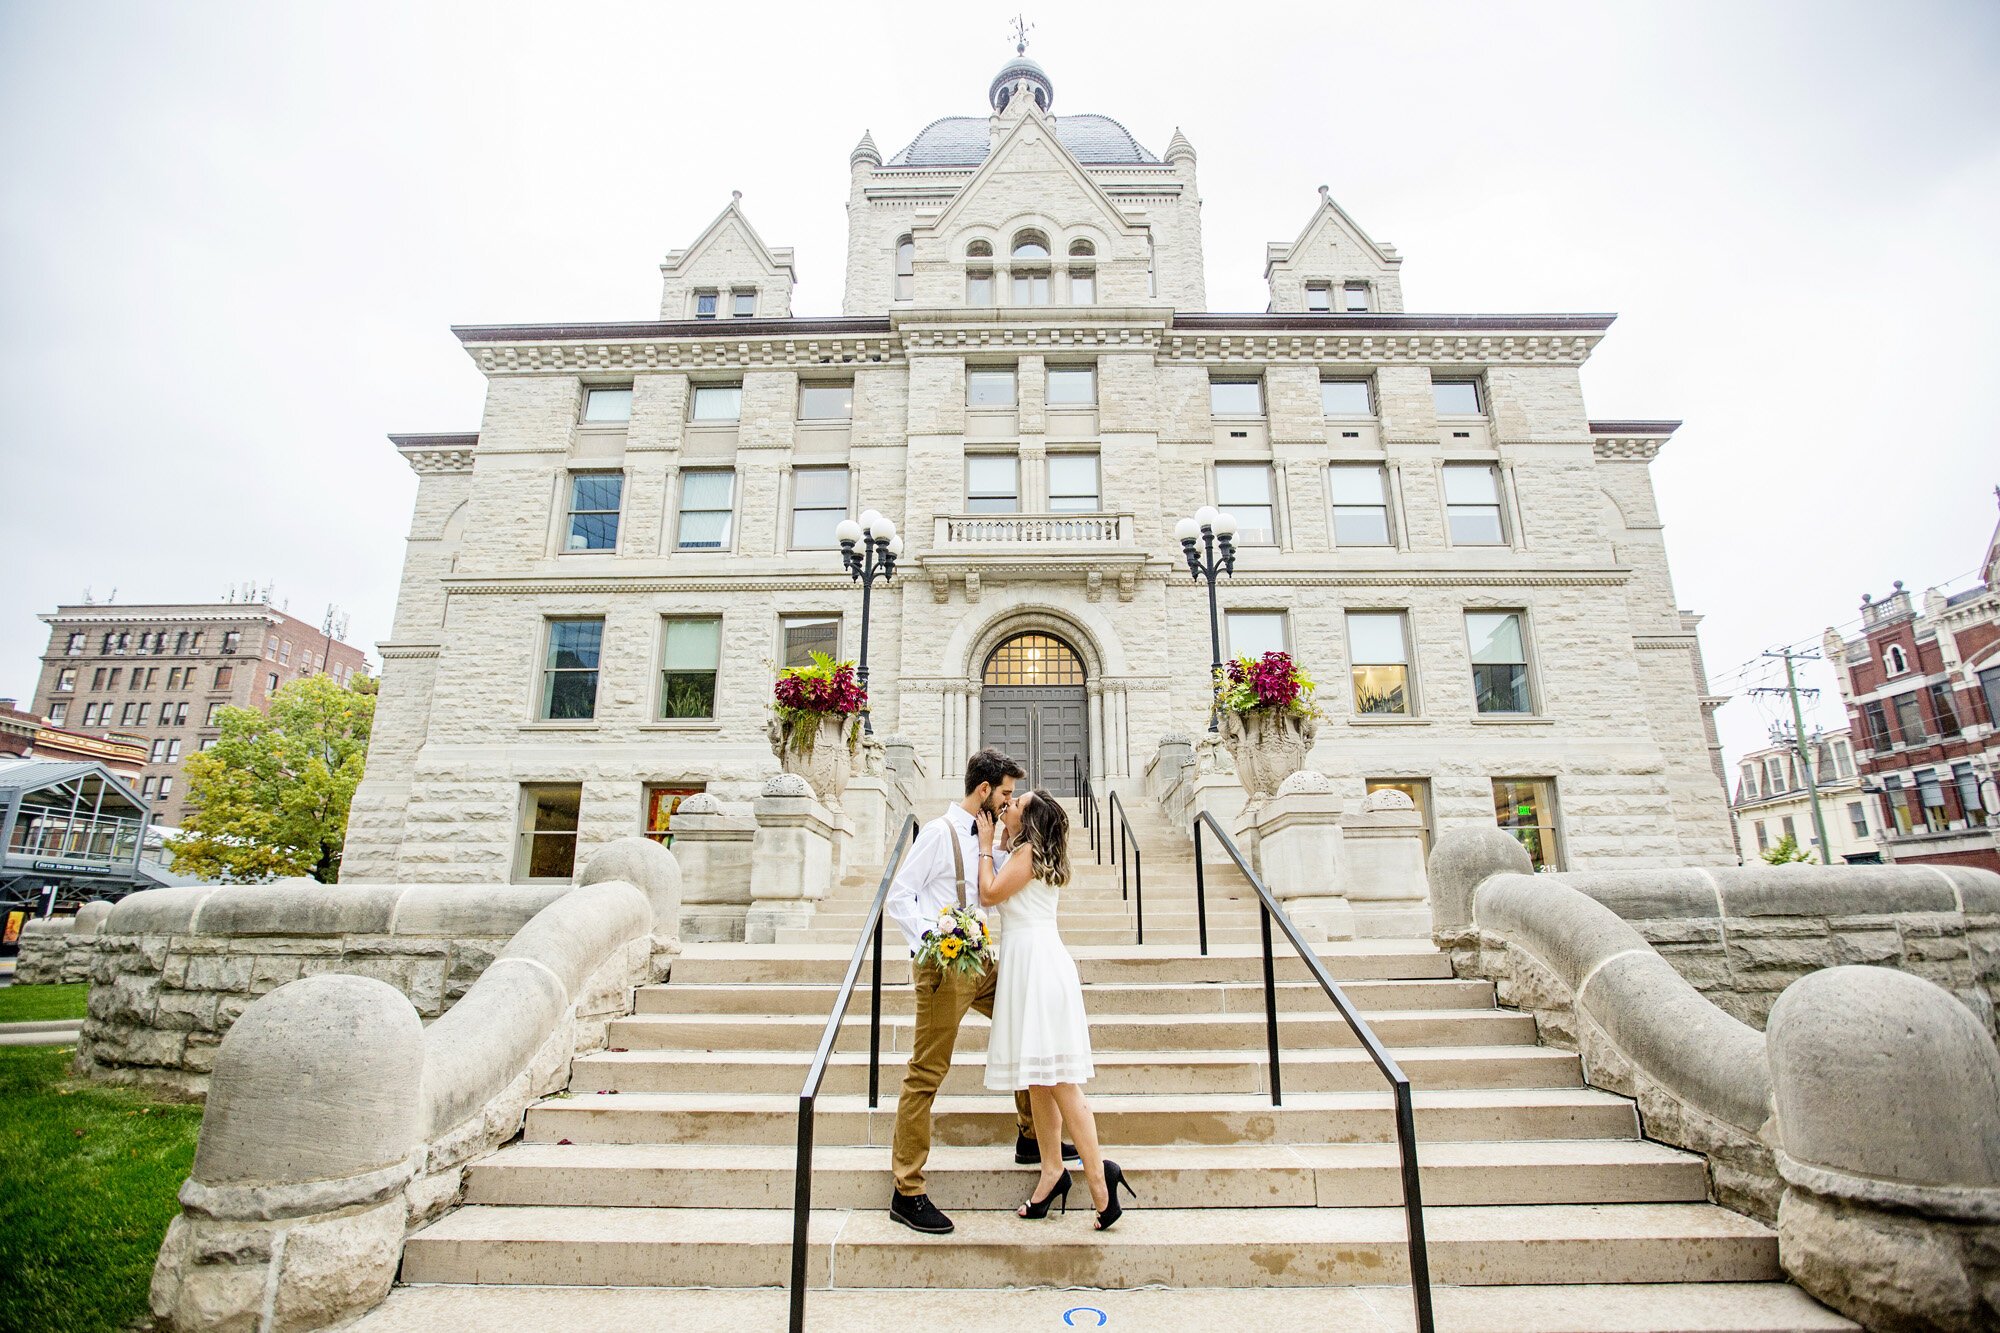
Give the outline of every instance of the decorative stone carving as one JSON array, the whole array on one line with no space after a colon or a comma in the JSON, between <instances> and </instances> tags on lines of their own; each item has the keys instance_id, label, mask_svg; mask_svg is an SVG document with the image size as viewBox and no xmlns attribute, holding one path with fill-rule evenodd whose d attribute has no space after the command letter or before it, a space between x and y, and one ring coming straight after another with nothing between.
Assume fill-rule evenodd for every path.
<instances>
[{"instance_id":1,"label":"decorative stone carving","mask_svg":"<svg viewBox=\"0 0 2000 1333\"><path fill-rule=\"evenodd\" d=\"M813 794L832 811L840 811L841 799L853 770L852 738L860 723L853 715L821 714L809 747L796 745L793 723L773 717L767 728L772 747L786 775L801 777L807 785L806 793L771 792L767 785L766 794Z\"/></svg>"},{"instance_id":2,"label":"decorative stone carving","mask_svg":"<svg viewBox=\"0 0 2000 1333\"><path fill-rule=\"evenodd\" d=\"M1408 794L1399 790L1386 788L1369 793L1364 801L1363 807L1366 812L1400 811L1413 811L1416 807Z\"/></svg>"},{"instance_id":3,"label":"decorative stone carving","mask_svg":"<svg viewBox=\"0 0 2000 1333\"><path fill-rule=\"evenodd\" d=\"M1302 768L1317 732L1317 719L1267 707L1244 713L1223 710L1220 720L1221 735L1246 794L1248 807L1253 809L1278 791L1279 785Z\"/></svg>"},{"instance_id":4,"label":"decorative stone carving","mask_svg":"<svg viewBox=\"0 0 2000 1333\"><path fill-rule=\"evenodd\" d=\"M699 792L682 799L676 814L712 815L723 813L723 808L718 798L711 793Z\"/></svg>"},{"instance_id":5,"label":"decorative stone carving","mask_svg":"<svg viewBox=\"0 0 2000 1333\"><path fill-rule=\"evenodd\" d=\"M811 785L804 777L796 773L787 772L775 775L767 779L762 788L762 795L774 797L809 797L815 795Z\"/></svg>"},{"instance_id":6,"label":"decorative stone carving","mask_svg":"<svg viewBox=\"0 0 2000 1333\"><path fill-rule=\"evenodd\" d=\"M1325 774L1315 770L1302 769L1282 779L1275 793L1280 796L1293 795L1320 795L1332 793L1333 788L1331 779Z\"/></svg>"}]
</instances>

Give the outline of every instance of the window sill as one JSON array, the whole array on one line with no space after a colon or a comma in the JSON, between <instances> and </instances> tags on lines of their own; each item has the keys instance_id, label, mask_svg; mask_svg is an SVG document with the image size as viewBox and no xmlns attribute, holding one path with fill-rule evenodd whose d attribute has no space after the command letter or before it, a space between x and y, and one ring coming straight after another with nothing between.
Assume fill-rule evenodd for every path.
<instances>
[{"instance_id":1,"label":"window sill","mask_svg":"<svg viewBox=\"0 0 2000 1333\"><path fill-rule=\"evenodd\" d=\"M1476 715L1469 719L1476 725L1499 726L1554 726L1554 719L1540 715Z\"/></svg>"},{"instance_id":2,"label":"window sill","mask_svg":"<svg viewBox=\"0 0 2000 1333\"><path fill-rule=\"evenodd\" d=\"M1431 725L1433 720L1426 717L1398 716L1353 716L1348 719L1347 725L1366 727L1398 727Z\"/></svg>"},{"instance_id":3,"label":"window sill","mask_svg":"<svg viewBox=\"0 0 2000 1333\"><path fill-rule=\"evenodd\" d=\"M558 558L567 557L584 557L591 556L616 557L622 553L616 548L564 548L557 551Z\"/></svg>"},{"instance_id":4,"label":"window sill","mask_svg":"<svg viewBox=\"0 0 2000 1333\"><path fill-rule=\"evenodd\" d=\"M723 729L718 719L663 719L640 724L638 730L645 731L691 733L718 733Z\"/></svg>"},{"instance_id":5,"label":"window sill","mask_svg":"<svg viewBox=\"0 0 2000 1333\"><path fill-rule=\"evenodd\" d=\"M524 732L548 732L593 731L601 729L601 723L593 719L582 719L578 720L545 720L522 724L518 729Z\"/></svg>"}]
</instances>

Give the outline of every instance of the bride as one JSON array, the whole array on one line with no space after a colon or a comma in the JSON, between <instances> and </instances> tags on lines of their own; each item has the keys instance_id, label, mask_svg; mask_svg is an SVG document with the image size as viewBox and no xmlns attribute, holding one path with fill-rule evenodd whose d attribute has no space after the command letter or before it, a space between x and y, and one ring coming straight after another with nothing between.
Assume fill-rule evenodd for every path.
<instances>
[{"instance_id":1,"label":"bride","mask_svg":"<svg viewBox=\"0 0 2000 1333\"><path fill-rule=\"evenodd\" d=\"M1137 1199L1118 1164L1102 1157L1093 1114L1080 1085L1095 1074L1078 972L1057 931L1058 890L1069 881L1068 814L1044 788L1023 793L1000 810L1008 853L996 873L994 816L982 811L977 817L979 897L983 906L997 907L1002 934L985 1079L988 1089L1006 1091L1028 1090L1038 1143L1043 1145L1040 1177L1033 1193L1017 1215L1040 1220L1058 1198L1065 1212L1071 1180L1057 1149L1067 1132L1077 1147L1097 1214L1096 1230L1108 1230L1122 1214L1116 1192L1120 1186Z\"/></svg>"}]
</instances>

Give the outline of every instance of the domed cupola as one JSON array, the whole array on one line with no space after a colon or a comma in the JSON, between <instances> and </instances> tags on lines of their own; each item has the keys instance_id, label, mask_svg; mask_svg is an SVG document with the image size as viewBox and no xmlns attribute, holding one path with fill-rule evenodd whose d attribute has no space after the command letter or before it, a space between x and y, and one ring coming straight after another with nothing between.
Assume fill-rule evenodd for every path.
<instances>
[{"instance_id":1,"label":"domed cupola","mask_svg":"<svg viewBox=\"0 0 2000 1333\"><path fill-rule=\"evenodd\" d=\"M1025 87L1031 89L1037 106L1045 113L1049 111L1053 98L1053 83L1038 63L1017 52L1017 57L1006 64L995 77L989 88L989 101L995 114L1004 111L1018 88Z\"/></svg>"}]
</instances>

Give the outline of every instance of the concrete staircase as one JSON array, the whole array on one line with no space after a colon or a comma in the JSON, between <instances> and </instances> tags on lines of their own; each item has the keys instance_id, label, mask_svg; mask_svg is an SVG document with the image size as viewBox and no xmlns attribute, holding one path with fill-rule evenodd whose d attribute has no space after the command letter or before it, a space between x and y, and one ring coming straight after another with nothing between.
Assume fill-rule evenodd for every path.
<instances>
[{"instance_id":1,"label":"concrete staircase","mask_svg":"<svg viewBox=\"0 0 2000 1333\"><path fill-rule=\"evenodd\" d=\"M1269 1105L1256 915L1226 871L1211 876L1211 957L1200 958L1148 912L1148 946L1133 946L1116 894L1094 870L1081 871L1066 926L1084 977L1100 1073L1089 1089L1108 1152L1125 1166L1142 1197L1113 1233L1095 1234L1081 1180L1070 1215L1030 1224L1011 1215L1034 1175L1012 1164L1012 1100L982 1088L986 1022L969 1017L936 1109L930 1194L959 1224L952 1237L922 1238L888 1221L888 1147L913 1021L906 960L886 963L881 1108L867 1109L866 971L818 1102L810 1268L809 1324L827 1330L950 1324L955 1330L1068 1325L1270 1327L1273 1320L1362 1331L1413 1328L1390 1097L1378 1074L1297 960L1279 961L1285 1105ZM610 1049L576 1060L569 1090L530 1108L523 1138L468 1169L464 1205L410 1238L398 1291L359 1326L370 1331L515 1329L541 1321L606 1330L783 1328L798 1093L858 927L828 919L866 906L848 885L804 942L692 946L610 1031ZM1537 1045L1532 1018L1497 1008L1487 983L1458 981L1429 941L1363 941L1322 946L1322 956L1413 1079L1440 1330L1814 1330L1854 1328L1782 1281L1773 1232L1705 1201L1701 1160L1641 1138L1631 1101L1584 1085L1576 1055ZM1158 899L1148 842L1148 902L1166 912L1191 863L1161 838Z\"/></svg>"}]
</instances>

